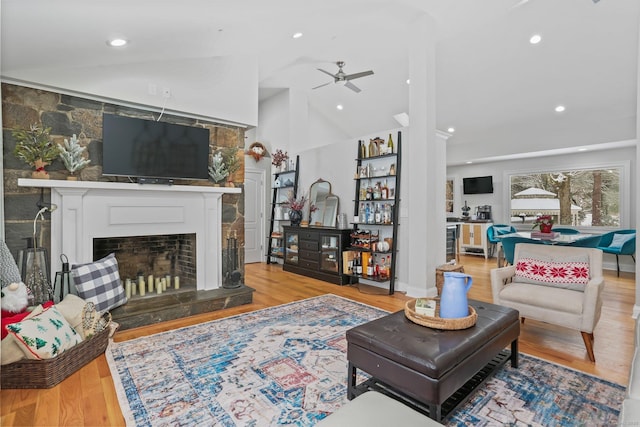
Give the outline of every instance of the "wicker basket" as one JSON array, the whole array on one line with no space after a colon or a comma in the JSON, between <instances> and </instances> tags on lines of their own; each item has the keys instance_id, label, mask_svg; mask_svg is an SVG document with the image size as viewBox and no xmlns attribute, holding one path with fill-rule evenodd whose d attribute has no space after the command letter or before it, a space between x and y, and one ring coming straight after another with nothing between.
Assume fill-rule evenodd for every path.
<instances>
[{"instance_id":1,"label":"wicker basket","mask_svg":"<svg viewBox=\"0 0 640 427\"><path fill-rule=\"evenodd\" d=\"M435 317L418 314L415 310L416 299L413 299L406 302L404 311L407 318L414 323L431 328L445 330L458 330L470 328L477 322L477 314L475 309L471 306L469 306L469 314L467 317L459 318L443 318L439 317L439 301L437 298L436 315Z\"/></svg>"},{"instance_id":2,"label":"wicker basket","mask_svg":"<svg viewBox=\"0 0 640 427\"><path fill-rule=\"evenodd\" d=\"M464 267L459 264L444 264L436 267L436 286L438 293L438 295L442 295L442 290L444 282L444 272L457 272L464 273Z\"/></svg>"},{"instance_id":3,"label":"wicker basket","mask_svg":"<svg viewBox=\"0 0 640 427\"><path fill-rule=\"evenodd\" d=\"M56 385L104 352L108 346L110 328L106 328L91 339L83 341L54 358L43 360L23 360L2 366L0 373L1 385L2 389L33 389L50 388Z\"/></svg>"}]
</instances>

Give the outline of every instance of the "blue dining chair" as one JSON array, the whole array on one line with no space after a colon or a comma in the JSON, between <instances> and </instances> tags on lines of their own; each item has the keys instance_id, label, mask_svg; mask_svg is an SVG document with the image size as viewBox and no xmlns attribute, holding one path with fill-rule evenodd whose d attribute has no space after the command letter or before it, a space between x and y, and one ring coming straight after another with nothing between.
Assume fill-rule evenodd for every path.
<instances>
[{"instance_id":1,"label":"blue dining chair","mask_svg":"<svg viewBox=\"0 0 640 427\"><path fill-rule=\"evenodd\" d=\"M579 234L580 232L581 231L572 228L562 227L555 227L557 228L552 228L552 232L558 232L562 234Z\"/></svg>"},{"instance_id":2,"label":"blue dining chair","mask_svg":"<svg viewBox=\"0 0 640 427\"><path fill-rule=\"evenodd\" d=\"M504 257L508 264L513 265L515 248L516 244L520 243L541 244L545 244L540 240L538 240L521 237L506 237L501 239L501 242L504 254Z\"/></svg>"},{"instance_id":3,"label":"blue dining chair","mask_svg":"<svg viewBox=\"0 0 640 427\"><path fill-rule=\"evenodd\" d=\"M500 240L497 236L504 234L515 233L517 230L512 226L504 224L495 224L488 227L487 230L487 240L489 244L489 256L492 257L495 251L495 249Z\"/></svg>"},{"instance_id":4,"label":"blue dining chair","mask_svg":"<svg viewBox=\"0 0 640 427\"><path fill-rule=\"evenodd\" d=\"M590 248L597 248L601 241L603 235L593 235L595 236L586 237L575 241L565 246L579 247Z\"/></svg>"},{"instance_id":5,"label":"blue dining chair","mask_svg":"<svg viewBox=\"0 0 640 427\"><path fill-rule=\"evenodd\" d=\"M626 229L624 230L619 230L607 233L601 236L602 237L600 243L597 248L602 250L603 252L616 255L617 271L618 278L620 273L619 260L619 255L630 255L635 263L636 233L636 229Z\"/></svg>"}]
</instances>

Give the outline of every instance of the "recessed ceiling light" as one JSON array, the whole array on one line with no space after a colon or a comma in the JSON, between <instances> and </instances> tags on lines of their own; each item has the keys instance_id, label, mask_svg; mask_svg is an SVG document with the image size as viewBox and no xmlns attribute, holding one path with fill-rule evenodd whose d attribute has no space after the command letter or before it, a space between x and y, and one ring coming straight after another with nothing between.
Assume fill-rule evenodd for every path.
<instances>
[{"instance_id":1,"label":"recessed ceiling light","mask_svg":"<svg viewBox=\"0 0 640 427\"><path fill-rule=\"evenodd\" d=\"M455 128L451 127L450 127L446 130L450 133L454 133L455 132Z\"/></svg>"},{"instance_id":2,"label":"recessed ceiling light","mask_svg":"<svg viewBox=\"0 0 640 427\"><path fill-rule=\"evenodd\" d=\"M535 34L531 36L529 40L530 44L537 44L541 42L542 38L539 34Z\"/></svg>"},{"instance_id":3,"label":"recessed ceiling light","mask_svg":"<svg viewBox=\"0 0 640 427\"><path fill-rule=\"evenodd\" d=\"M343 108L344 108L342 104L339 104L335 107L339 110L343 110Z\"/></svg>"},{"instance_id":4,"label":"recessed ceiling light","mask_svg":"<svg viewBox=\"0 0 640 427\"><path fill-rule=\"evenodd\" d=\"M578 151L586 151L589 149L585 148L579 148Z\"/></svg>"},{"instance_id":5,"label":"recessed ceiling light","mask_svg":"<svg viewBox=\"0 0 640 427\"><path fill-rule=\"evenodd\" d=\"M292 38L297 39L302 37L303 35L303 33L301 32L297 32L292 35Z\"/></svg>"},{"instance_id":6,"label":"recessed ceiling light","mask_svg":"<svg viewBox=\"0 0 640 427\"><path fill-rule=\"evenodd\" d=\"M129 42L125 39L120 38L116 38L114 39L108 40L108 45L114 47L120 47L124 46Z\"/></svg>"},{"instance_id":7,"label":"recessed ceiling light","mask_svg":"<svg viewBox=\"0 0 640 427\"><path fill-rule=\"evenodd\" d=\"M410 79L407 79L406 82L408 84L410 84Z\"/></svg>"},{"instance_id":8,"label":"recessed ceiling light","mask_svg":"<svg viewBox=\"0 0 640 427\"><path fill-rule=\"evenodd\" d=\"M559 112L564 112L566 110L565 106L561 105L559 105L555 107L555 111L561 113Z\"/></svg>"},{"instance_id":9,"label":"recessed ceiling light","mask_svg":"<svg viewBox=\"0 0 640 427\"><path fill-rule=\"evenodd\" d=\"M471 164L474 162L470 161L467 161L466 164Z\"/></svg>"}]
</instances>

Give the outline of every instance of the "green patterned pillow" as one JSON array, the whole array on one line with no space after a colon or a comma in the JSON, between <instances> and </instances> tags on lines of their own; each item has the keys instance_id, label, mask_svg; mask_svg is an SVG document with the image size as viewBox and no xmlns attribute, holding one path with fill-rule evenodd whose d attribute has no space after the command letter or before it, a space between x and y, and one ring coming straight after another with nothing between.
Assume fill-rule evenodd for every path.
<instances>
[{"instance_id":1,"label":"green patterned pillow","mask_svg":"<svg viewBox=\"0 0 640 427\"><path fill-rule=\"evenodd\" d=\"M20 322L7 325L8 332L14 336L19 344L22 350L29 359L46 359L53 358L82 341L81 336L74 330L57 309L54 306L47 309L38 315Z\"/></svg>"}]
</instances>

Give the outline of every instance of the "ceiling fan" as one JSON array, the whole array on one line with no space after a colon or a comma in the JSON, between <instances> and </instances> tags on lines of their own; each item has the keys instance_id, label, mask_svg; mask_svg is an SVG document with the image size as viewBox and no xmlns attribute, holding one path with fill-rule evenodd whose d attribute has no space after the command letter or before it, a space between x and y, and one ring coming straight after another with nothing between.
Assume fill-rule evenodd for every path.
<instances>
[{"instance_id":1,"label":"ceiling fan","mask_svg":"<svg viewBox=\"0 0 640 427\"><path fill-rule=\"evenodd\" d=\"M318 70L330 76L334 79L333 83L343 82L346 87L352 90L357 93L361 91L361 89L354 85L351 81L352 80L374 74L372 70L350 74L346 74L343 70L344 65L345 67L345 62L341 61L337 61L336 64L339 69L337 73L333 74L325 70L318 68ZM330 84L333 82L330 82L314 87L311 89L316 89Z\"/></svg>"}]
</instances>

